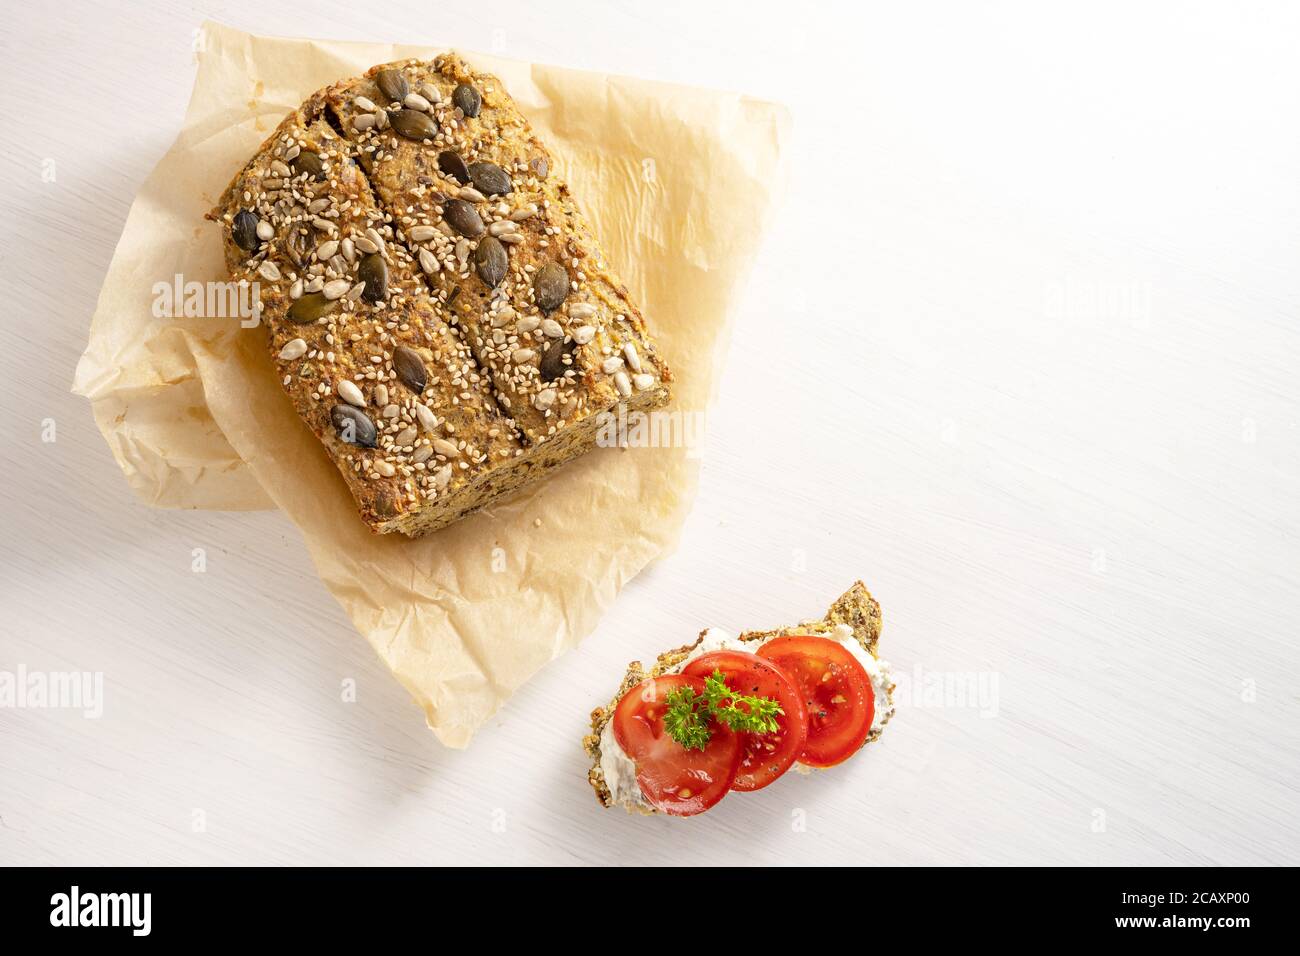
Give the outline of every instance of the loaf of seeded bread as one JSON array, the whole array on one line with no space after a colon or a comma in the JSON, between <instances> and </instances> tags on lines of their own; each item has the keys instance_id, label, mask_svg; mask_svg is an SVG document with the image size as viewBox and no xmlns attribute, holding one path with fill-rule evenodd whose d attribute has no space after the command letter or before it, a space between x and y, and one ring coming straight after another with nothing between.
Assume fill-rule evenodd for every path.
<instances>
[{"instance_id":1,"label":"loaf of seeded bread","mask_svg":"<svg viewBox=\"0 0 1300 956\"><path fill-rule=\"evenodd\" d=\"M841 626L851 628L853 639L872 657L876 657L882 622L880 607L860 580L833 603L823 618L766 631L748 631L738 635L741 642L755 642L756 647L775 637L798 635L829 636ZM594 761L587 779L603 807L616 805L601 769L601 743L602 735L620 700L641 681L668 673L681 664L706 636L705 630L691 644L661 653L648 671L637 661L633 661L608 706L595 708L591 715L591 733L583 738L584 751ZM886 700L876 700L876 706L882 709L883 719L867 738L868 743L876 740L894 713L893 695L894 685L886 673L883 689ZM655 812L646 805L636 804L627 808L644 813Z\"/></svg>"},{"instance_id":2,"label":"loaf of seeded bread","mask_svg":"<svg viewBox=\"0 0 1300 956\"><path fill-rule=\"evenodd\" d=\"M611 269L546 150L498 81L448 54L431 62L409 61L385 65L316 93L281 123L208 214L223 227L227 266L235 280L257 284L262 320L284 389L343 474L364 521L376 532L429 533L498 499L595 447L605 413L620 405L644 412L667 404L672 377L626 288Z\"/></svg>"}]
</instances>

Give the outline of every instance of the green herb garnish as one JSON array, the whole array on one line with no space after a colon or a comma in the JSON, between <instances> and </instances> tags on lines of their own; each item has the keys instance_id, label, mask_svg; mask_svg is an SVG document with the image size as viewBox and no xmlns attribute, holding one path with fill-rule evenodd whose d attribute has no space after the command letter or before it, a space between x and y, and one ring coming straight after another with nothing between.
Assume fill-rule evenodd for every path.
<instances>
[{"instance_id":1,"label":"green herb garnish","mask_svg":"<svg viewBox=\"0 0 1300 956\"><path fill-rule=\"evenodd\" d=\"M735 732L771 733L780 729L776 718L784 712L776 699L753 695L738 694L726 686L724 675L716 670L706 679L703 693L697 693L692 687L684 686L669 692L665 699L668 708L664 716L664 724L669 736L687 749L705 749L712 735L709 725L710 719L716 719Z\"/></svg>"}]
</instances>

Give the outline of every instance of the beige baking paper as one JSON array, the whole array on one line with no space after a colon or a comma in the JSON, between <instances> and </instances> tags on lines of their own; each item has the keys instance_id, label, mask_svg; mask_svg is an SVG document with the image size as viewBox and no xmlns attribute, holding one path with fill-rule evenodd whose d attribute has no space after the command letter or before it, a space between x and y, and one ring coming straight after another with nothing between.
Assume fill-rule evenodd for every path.
<instances>
[{"instance_id":1,"label":"beige baking paper","mask_svg":"<svg viewBox=\"0 0 1300 956\"><path fill-rule=\"evenodd\" d=\"M299 526L321 578L371 645L425 711L429 725L442 743L459 748L538 669L587 635L627 581L673 547L696 487L698 453L685 447L598 450L518 497L421 540L370 534L333 464L282 393L260 329L241 329L236 320L155 318L156 283L225 280L219 229L202 218L220 192L287 112L320 87L386 61L439 52L411 46L257 37L209 22L197 36L198 73L183 130L134 201L99 299L73 389L91 400L98 425L132 487L146 502L165 507L235 510L279 507ZM498 74L555 154L558 173L567 178L634 299L640 302L677 377L675 410L689 416L706 410L728 335L728 317L782 185L781 151L790 125L785 108L736 95L543 66L461 51L477 67Z\"/></svg>"}]
</instances>

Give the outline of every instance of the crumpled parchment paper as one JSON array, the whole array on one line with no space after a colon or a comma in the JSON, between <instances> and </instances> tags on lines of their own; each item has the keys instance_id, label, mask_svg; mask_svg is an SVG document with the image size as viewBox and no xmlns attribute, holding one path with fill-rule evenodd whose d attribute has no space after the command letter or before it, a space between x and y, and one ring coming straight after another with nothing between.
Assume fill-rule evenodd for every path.
<instances>
[{"instance_id":1,"label":"crumpled parchment paper","mask_svg":"<svg viewBox=\"0 0 1300 956\"><path fill-rule=\"evenodd\" d=\"M259 37L208 22L200 33L199 69L183 130L135 199L102 289L73 390L91 400L97 423L131 486L146 502L162 507L238 510L280 507L299 528L321 578L381 658L424 709L429 726L444 744L460 748L524 680L589 633L625 583L674 545L696 487L699 457L688 447L601 448L516 497L421 540L370 534L335 469L280 389L260 328L241 328L236 319L155 317L156 282L225 280L218 227L202 219L226 184L287 112L320 87L384 61L439 52L411 46ZM676 377L674 409L686 416L705 413L729 332L727 318L783 184L782 149L790 123L784 107L736 95L537 65L461 51L475 65L499 76L549 146L617 269L646 314Z\"/></svg>"}]
</instances>

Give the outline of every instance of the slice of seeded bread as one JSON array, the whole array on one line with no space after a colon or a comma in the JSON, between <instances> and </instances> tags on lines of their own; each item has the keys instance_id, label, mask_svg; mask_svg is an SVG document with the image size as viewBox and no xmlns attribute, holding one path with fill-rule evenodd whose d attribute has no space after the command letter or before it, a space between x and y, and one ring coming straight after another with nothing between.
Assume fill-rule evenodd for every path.
<instances>
[{"instance_id":1,"label":"slice of seeded bread","mask_svg":"<svg viewBox=\"0 0 1300 956\"><path fill-rule=\"evenodd\" d=\"M859 580L833 603L823 618L765 631L747 631L740 634L740 640L762 642L775 637L791 635L825 635L833 632L837 625L846 625L852 628L854 637L872 656L876 656L882 621L880 606ZM592 733L583 738L583 748L594 763L588 773L588 780L602 806L609 807L614 805L600 766L601 755L600 742L602 732L611 718L618 703L627 692L647 677L656 677L668 672L681 663L700 642L706 632L702 631L693 643L660 654L651 668L646 670L639 661L632 661L617 691L607 706L596 708L591 715ZM892 717L894 686L891 682L888 688L889 708L884 724ZM883 725L869 736L868 742L876 740L882 732ZM642 813L655 812L643 807L635 807Z\"/></svg>"}]
</instances>

